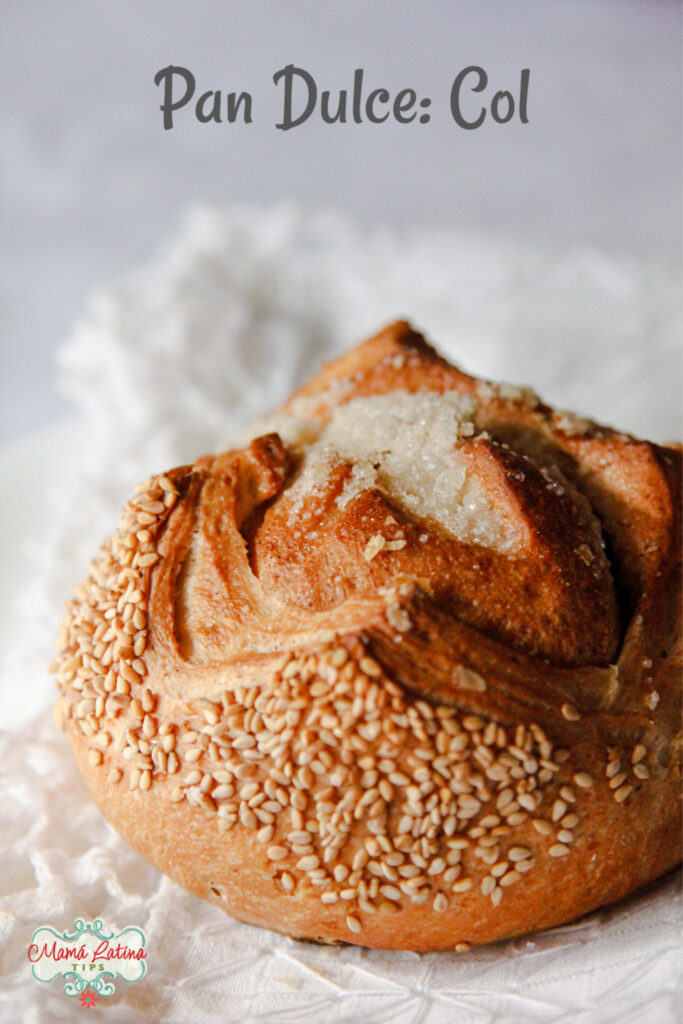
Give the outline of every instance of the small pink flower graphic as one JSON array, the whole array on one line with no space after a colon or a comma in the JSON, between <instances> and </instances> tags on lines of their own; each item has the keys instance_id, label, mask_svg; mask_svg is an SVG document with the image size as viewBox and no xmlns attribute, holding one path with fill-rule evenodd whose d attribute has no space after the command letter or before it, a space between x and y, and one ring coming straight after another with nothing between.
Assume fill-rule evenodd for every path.
<instances>
[{"instance_id":1,"label":"small pink flower graphic","mask_svg":"<svg viewBox=\"0 0 683 1024\"><path fill-rule=\"evenodd\" d=\"M82 1007L90 1009L94 1007L97 1001L97 996L94 990L89 987L86 987L79 997Z\"/></svg>"}]
</instances>

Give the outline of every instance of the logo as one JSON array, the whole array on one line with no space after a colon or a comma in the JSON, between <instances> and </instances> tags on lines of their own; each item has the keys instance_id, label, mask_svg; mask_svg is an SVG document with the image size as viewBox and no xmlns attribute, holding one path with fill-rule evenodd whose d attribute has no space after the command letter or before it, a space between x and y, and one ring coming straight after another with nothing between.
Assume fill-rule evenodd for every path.
<instances>
[{"instance_id":1,"label":"logo","mask_svg":"<svg viewBox=\"0 0 683 1024\"><path fill-rule=\"evenodd\" d=\"M40 982L48 983L58 978L64 980L64 990L67 997L78 998L83 1008L92 1009L100 997L109 998L115 991L114 981L118 978L130 983L139 981L146 975L146 935L139 927L129 926L118 932L107 932L101 918L89 923L78 917L74 922L73 932L65 930L60 934L49 926L41 926L33 933L27 955L32 967L33 976Z\"/></svg>"}]
</instances>

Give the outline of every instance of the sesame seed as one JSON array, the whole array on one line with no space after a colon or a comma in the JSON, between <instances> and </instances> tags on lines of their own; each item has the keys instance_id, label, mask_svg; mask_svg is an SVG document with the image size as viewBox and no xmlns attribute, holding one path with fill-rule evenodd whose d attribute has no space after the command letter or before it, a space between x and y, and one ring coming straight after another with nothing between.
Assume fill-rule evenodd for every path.
<instances>
[{"instance_id":1,"label":"sesame seed","mask_svg":"<svg viewBox=\"0 0 683 1024\"><path fill-rule=\"evenodd\" d=\"M397 786L404 786L409 784L410 778L404 774L400 772L391 772L389 775L389 782Z\"/></svg>"},{"instance_id":2,"label":"sesame seed","mask_svg":"<svg viewBox=\"0 0 683 1024\"><path fill-rule=\"evenodd\" d=\"M139 685L141 679L137 672L131 667L133 666L125 662L120 665L120 673L124 680L125 680L132 685Z\"/></svg>"},{"instance_id":3,"label":"sesame seed","mask_svg":"<svg viewBox=\"0 0 683 1024\"><path fill-rule=\"evenodd\" d=\"M370 677L378 677L382 675L382 670L379 664L373 659L367 656L361 658L359 664L360 670Z\"/></svg>"},{"instance_id":4,"label":"sesame seed","mask_svg":"<svg viewBox=\"0 0 683 1024\"><path fill-rule=\"evenodd\" d=\"M455 893L459 893L468 891L472 886L472 880L466 878L455 882L451 887L451 891Z\"/></svg>"},{"instance_id":5,"label":"sesame seed","mask_svg":"<svg viewBox=\"0 0 683 1024\"><path fill-rule=\"evenodd\" d=\"M257 824L257 819L253 812L245 805L243 804L240 809L239 814L239 819L244 826L250 829L256 828Z\"/></svg>"},{"instance_id":6,"label":"sesame seed","mask_svg":"<svg viewBox=\"0 0 683 1024\"><path fill-rule=\"evenodd\" d=\"M275 861L285 859L289 855L288 851L285 847L276 845L268 848L267 853L268 859Z\"/></svg>"},{"instance_id":7,"label":"sesame seed","mask_svg":"<svg viewBox=\"0 0 683 1024\"><path fill-rule=\"evenodd\" d=\"M233 747L237 750L246 750L255 746L256 744L256 740L254 736L247 734L243 734L233 741Z\"/></svg>"},{"instance_id":8,"label":"sesame seed","mask_svg":"<svg viewBox=\"0 0 683 1024\"><path fill-rule=\"evenodd\" d=\"M581 716L577 709L571 703L564 703L561 708L561 712L564 718L569 721L580 721Z\"/></svg>"},{"instance_id":9,"label":"sesame seed","mask_svg":"<svg viewBox=\"0 0 683 1024\"><path fill-rule=\"evenodd\" d=\"M615 800L619 803L624 802L633 790L635 788L629 784L628 785L624 785L617 789L614 795Z\"/></svg>"},{"instance_id":10,"label":"sesame seed","mask_svg":"<svg viewBox=\"0 0 683 1024\"><path fill-rule=\"evenodd\" d=\"M433 902L433 908L435 912L439 913L443 912L447 909L448 905L448 899L446 895L442 892L438 892L435 896Z\"/></svg>"},{"instance_id":11,"label":"sesame seed","mask_svg":"<svg viewBox=\"0 0 683 1024\"><path fill-rule=\"evenodd\" d=\"M359 849L354 856L352 863L352 867L354 871L362 870L363 867L368 863L369 857L368 851L365 849Z\"/></svg>"},{"instance_id":12,"label":"sesame seed","mask_svg":"<svg viewBox=\"0 0 683 1024\"><path fill-rule=\"evenodd\" d=\"M359 933L361 930L361 924L359 920L355 917L349 914L346 918L346 923L349 929L350 930L355 933Z\"/></svg>"},{"instance_id":13,"label":"sesame seed","mask_svg":"<svg viewBox=\"0 0 683 1024\"><path fill-rule=\"evenodd\" d=\"M380 780L378 787L380 794L384 800L388 802L392 800L393 794L393 787L389 781L385 779Z\"/></svg>"},{"instance_id":14,"label":"sesame seed","mask_svg":"<svg viewBox=\"0 0 683 1024\"><path fill-rule=\"evenodd\" d=\"M537 811L537 804L535 799L531 793L520 793L517 798L520 805L528 811L533 812Z\"/></svg>"},{"instance_id":15,"label":"sesame seed","mask_svg":"<svg viewBox=\"0 0 683 1024\"><path fill-rule=\"evenodd\" d=\"M514 800L514 793L512 789L507 788L500 793L496 801L496 806L498 810L503 810Z\"/></svg>"},{"instance_id":16,"label":"sesame seed","mask_svg":"<svg viewBox=\"0 0 683 1024\"><path fill-rule=\"evenodd\" d=\"M103 761L103 757L102 752L96 749L92 748L88 752L88 760L90 764L95 767L101 765Z\"/></svg>"},{"instance_id":17,"label":"sesame seed","mask_svg":"<svg viewBox=\"0 0 683 1024\"><path fill-rule=\"evenodd\" d=\"M257 783L248 783L240 788L240 798L245 801L250 801L255 795L259 794L260 788Z\"/></svg>"},{"instance_id":18,"label":"sesame seed","mask_svg":"<svg viewBox=\"0 0 683 1024\"><path fill-rule=\"evenodd\" d=\"M485 896L490 895L496 886L495 878L490 875L486 875L482 880L480 885L481 893Z\"/></svg>"},{"instance_id":19,"label":"sesame seed","mask_svg":"<svg viewBox=\"0 0 683 1024\"><path fill-rule=\"evenodd\" d=\"M137 560L137 564L139 568L144 569L148 568L155 564L159 559L159 555L155 552L149 552L139 556Z\"/></svg>"},{"instance_id":20,"label":"sesame seed","mask_svg":"<svg viewBox=\"0 0 683 1024\"><path fill-rule=\"evenodd\" d=\"M231 784L221 784L212 789L212 797L217 800L230 798L235 794L235 787Z\"/></svg>"},{"instance_id":21,"label":"sesame seed","mask_svg":"<svg viewBox=\"0 0 683 1024\"><path fill-rule=\"evenodd\" d=\"M640 743L633 749L632 756L632 764L637 765L645 757L647 753L647 749L644 744Z\"/></svg>"},{"instance_id":22,"label":"sesame seed","mask_svg":"<svg viewBox=\"0 0 683 1024\"><path fill-rule=\"evenodd\" d=\"M556 822L561 819L567 810L567 805L562 799L557 799L554 803L552 809L552 820Z\"/></svg>"},{"instance_id":23,"label":"sesame seed","mask_svg":"<svg viewBox=\"0 0 683 1024\"><path fill-rule=\"evenodd\" d=\"M400 901L401 897L401 893L399 889L392 885L381 885L378 891L388 900L396 902Z\"/></svg>"},{"instance_id":24,"label":"sesame seed","mask_svg":"<svg viewBox=\"0 0 683 1024\"><path fill-rule=\"evenodd\" d=\"M464 942L460 942L455 945L454 950L459 954L464 954L470 951L471 947L470 943Z\"/></svg>"},{"instance_id":25,"label":"sesame seed","mask_svg":"<svg viewBox=\"0 0 683 1024\"><path fill-rule=\"evenodd\" d=\"M625 772L621 772L609 779L609 789L616 789L620 787L624 782L627 778L627 774Z\"/></svg>"},{"instance_id":26,"label":"sesame seed","mask_svg":"<svg viewBox=\"0 0 683 1024\"><path fill-rule=\"evenodd\" d=\"M311 840L311 834L304 830L295 830L288 834L287 838L290 843L297 845L305 845Z\"/></svg>"},{"instance_id":27,"label":"sesame seed","mask_svg":"<svg viewBox=\"0 0 683 1024\"><path fill-rule=\"evenodd\" d=\"M588 774L584 772L580 772L573 775L573 780L575 784L582 788L591 788L593 785L593 781L592 777Z\"/></svg>"},{"instance_id":28,"label":"sesame seed","mask_svg":"<svg viewBox=\"0 0 683 1024\"><path fill-rule=\"evenodd\" d=\"M512 862L517 862L529 858L532 852L529 848L522 846L515 846L510 849L507 855Z\"/></svg>"},{"instance_id":29,"label":"sesame seed","mask_svg":"<svg viewBox=\"0 0 683 1024\"><path fill-rule=\"evenodd\" d=\"M318 856L314 855L306 855L299 860L297 864L297 869L307 872L317 869L320 863Z\"/></svg>"},{"instance_id":30,"label":"sesame seed","mask_svg":"<svg viewBox=\"0 0 683 1024\"><path fill-rule=\"evenodd\" d=\"M566 856L570 853L569 847L561 843L558 843L553 845L549 848L548 852L551 857L558 858Z\"/></svg>"},{"instance_id":31,"label":"sesame seed","mask_svg":"<svg viewBox=\"0 0 683 1024\"><path fill-rule=\"evenodd\" d=\"M649 779L650 773L647 767L642 763L637 763L633 768L633 773L638 779L645 780Z\"/></svg>"}]
</instances>

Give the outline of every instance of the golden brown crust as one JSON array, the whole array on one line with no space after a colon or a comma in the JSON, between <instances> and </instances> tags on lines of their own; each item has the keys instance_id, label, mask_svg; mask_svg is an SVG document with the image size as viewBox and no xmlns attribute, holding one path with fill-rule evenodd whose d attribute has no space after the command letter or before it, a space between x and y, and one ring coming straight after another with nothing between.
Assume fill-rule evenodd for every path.
<instances>
[{"instance_id":1,"label":"golden brown crust","mask_svg":"<svg viewBox=\"0 0 683 1024\"><path fill-rule=\"evenodd\" d=\"M354 595L375 593L398 577L421 581L438 603L486 633L519 646L535 656L562 663L607 664L618 648L619 626L615 592L598 525L580 500L567 491L558 495L532 463L487 438L474 438L465 455L474 474L486 482L497 508L524 527L524 549L515 557L475 544L460 541L405 514L378 489L368 490L341 510L336 503L350 469L341 465L320 488L305 538L294 537L291 525L292 501L286 494L268 508L251 540L253 569L265 588L285 602L316 611L337 606ZM362 556L374 536L382 538L386 544L370 561ZM405 545L393 551L389 546L399 538ZM484 591L486 601L476 600Z\"/></svg>"},{"instance_id":2,"label":"golden brown crust","mask_svg":"<svg viewBox=\"0 0 683 1024\"><path fill-rule=\"evenodd\" d=\"M285 404L284 413L329 422L336 408L358 397L396 392L456 392L474 397L476 433L460 445L464 463L520 538L512 552L459 540L437 522L411 514L379 486L364 487L349 501L339 501L352 470L342 459L308 494L294 491L304 452L273 434L150 480L125 508L121 524L67 610L57 668L61 695L57 708L84 777L102 812L133 847L190 890L244 921L323 941L423 950L484 943L558 924L623 896L674 866L681 858L680 757L680 454L548 408L529 392L479 381L446 364L407 324L399 322L327 367Z\"/></svg>"}]
</instances>

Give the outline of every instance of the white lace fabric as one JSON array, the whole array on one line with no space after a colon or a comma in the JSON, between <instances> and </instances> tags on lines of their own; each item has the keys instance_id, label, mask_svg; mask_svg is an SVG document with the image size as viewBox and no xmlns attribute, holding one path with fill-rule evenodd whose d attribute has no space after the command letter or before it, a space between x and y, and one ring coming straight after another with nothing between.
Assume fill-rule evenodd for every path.
<instances>
[{"instance_id":1,"label":"white lace fabric","mask_svg":"<svg viewBox=\"0 0 683 1024\"><path fill-rule=\"evenodd\" d=\"M469 952L421 955L302 943L237 923L172 883L131 851L104 821L87 795L64 739L45 706L46 670L62 604L135 483L147 475L214 449L248 420L271 409L321 363L399 316L407 317L454 362L482 376L533 386L549 402L661 441L678 435L680 297L677 268L574 248L458 233L367 231L333 214L285 206L265 209L196 209L155 260L97 296L59 355L62 386L76 404L84 427L80 458L54 495L51 528L32 543L33 574L18 597L24 622L4 660L3 687L22 687L37 709L31 724L0 732L0 1021L67 1021L85 1013L56 981L42 985L32 977L26 951L35 927L69 928L76 918L103 918L110 927L139 926L147 933L149 955L147 977L136 985L118 981L115 994L95 1008L113 1022L239 1021L422 1024L547 1022L669 1024L680 1016L680 876L676 872L628 900L561 929Z\"/></svg>"}]
</instances>

